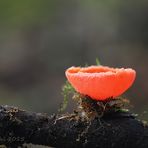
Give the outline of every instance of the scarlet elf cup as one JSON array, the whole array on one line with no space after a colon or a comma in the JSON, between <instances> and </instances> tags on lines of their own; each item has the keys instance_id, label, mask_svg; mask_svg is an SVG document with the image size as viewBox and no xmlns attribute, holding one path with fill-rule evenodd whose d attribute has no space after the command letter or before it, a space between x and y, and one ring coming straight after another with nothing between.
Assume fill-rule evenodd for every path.
<instances>
[{"instance_id":1,"label":"scarlet elf cup","mask_svg":"<svg viewBox=\"0 0 148 148\"><path fill-rule=\"evenodd\" d=\"M108 99L109 98L114 98L114 99L124 93L127 89L131 87L135 79L136 75L136 71L130 68L113 68L105 66L89 66L87 67L71 67L67 69L65 73L68 80L75 90L81 94L89 96L91 99L103 101Z\"/></svg>"}]
</instances>

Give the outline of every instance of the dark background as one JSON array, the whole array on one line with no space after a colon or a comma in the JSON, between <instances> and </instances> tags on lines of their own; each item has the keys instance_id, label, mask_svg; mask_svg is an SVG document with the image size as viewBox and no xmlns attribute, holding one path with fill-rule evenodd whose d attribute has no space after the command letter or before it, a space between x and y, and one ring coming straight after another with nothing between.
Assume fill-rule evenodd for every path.
<instances>
[{"instance_id":1,"label":"dark background","mask_svg":"<svg viewBox=\"0 0 148 148\"><path fill-rule=\"evenodd\" d=\"M0 104L6 104L20 107L31 111L52 113L57 112L59 106L63 99L61 92L61 88L65 81L64 71L71 66L84 66L86 63L90 65L95 64L95 59L98 57L103 65L106 65L116 67L131 67L137 71L137 77L133 86L123 96L130 99L132 105L130 109L137 113L144 119L148 118L147 110L148 106L148 65L147 67L148 59L148 1L146 0L94 0L12 0L2 0L0 3ZM67 111L72 111L73 102L70 100Z\"/></svg>"}]
</instances>

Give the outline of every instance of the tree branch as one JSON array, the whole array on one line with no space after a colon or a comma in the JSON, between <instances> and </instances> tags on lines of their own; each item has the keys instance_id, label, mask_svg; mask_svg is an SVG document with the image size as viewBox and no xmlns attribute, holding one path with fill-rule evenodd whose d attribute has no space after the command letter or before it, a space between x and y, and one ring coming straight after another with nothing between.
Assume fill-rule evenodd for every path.
<instances>
[{"instance_id":1,"label":"tree branch","mask_svg":"<svg viewBox=\"0 0 148 148\"><path fill-rule=\"evenodd\" d=\"M58 147L88 147L111 148L126 148L131 147L148 148L148 126L145 126L142 122L137 120L134 116L129 113L118 112L116 113L104 116L101 119L97 118L91 121L87 121L73 114L56 115L48 116L45 114L28 112L28 111L21 110L15 107L5 106L0 106L0 144L3 144L9 147L15 148L24 143L29 143L49 146Z\"/></svg>"}]
</instances>

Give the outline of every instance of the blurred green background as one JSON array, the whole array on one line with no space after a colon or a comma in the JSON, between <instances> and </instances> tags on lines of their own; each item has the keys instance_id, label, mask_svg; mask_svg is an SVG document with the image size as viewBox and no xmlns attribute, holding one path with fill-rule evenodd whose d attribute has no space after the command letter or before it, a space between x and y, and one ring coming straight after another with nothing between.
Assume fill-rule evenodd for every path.
<instances>
[{"instance_id":1,"label":"blurred green background","mask_svg":"<svg viewBox=\"0 0 148 148\"><path fill-rule=\"evenodd\" d=\"M61 88L66 79L64 73L65 69L71 66L83 66L87 63L90 65L95 64L96 57L98 57L103 65L106 65L116 67L129 67L134 68L137 72L137 77L133 86L124 95L124 97L129 98L132 105L130 109L137 113L144 119L148 118L147 110L148 106L148 69L147 65L148 61L148 1L144 0L127 0L129 1L121 0L12 0L1 0L0 3L0 104L4 104L16 106L32 111L50 113L56 113L63 98L61 94ZM72 111L74 103L70 100L67 111Z\"/></svg>"}]
</instances>

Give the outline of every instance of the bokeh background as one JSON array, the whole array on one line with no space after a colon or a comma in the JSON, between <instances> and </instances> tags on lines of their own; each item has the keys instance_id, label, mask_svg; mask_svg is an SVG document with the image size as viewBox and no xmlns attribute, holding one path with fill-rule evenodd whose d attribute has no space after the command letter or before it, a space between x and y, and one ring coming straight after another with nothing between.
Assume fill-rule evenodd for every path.
<instances>
[{"instance_id":1,"label":"bokeh background","mask_svg":"<svg viewBox=\"0 0 148 148\"><path fill-rule=\"evenodd\" d=\"M16 106L27 110L39 112L45 112L51 114L56 113L63 99L61 92L61 88L66 79L64 73L65 69L71 66L83 66L87 63L89 65L95 64L95 59L98 57L103 65L106 65L116 67L133 67L137 72L137 77L134 85L123 96L130 99L132 105L131 110L138 114L144 119L148 118L147 112L148 108L148 45L148 1L144 0L127 0L129 1L121 0L12 0L1 0L0 3L0 104L4 104ZM74 104L70 99L67 111L72 111Z\"/></svg>"}]
</instances>

